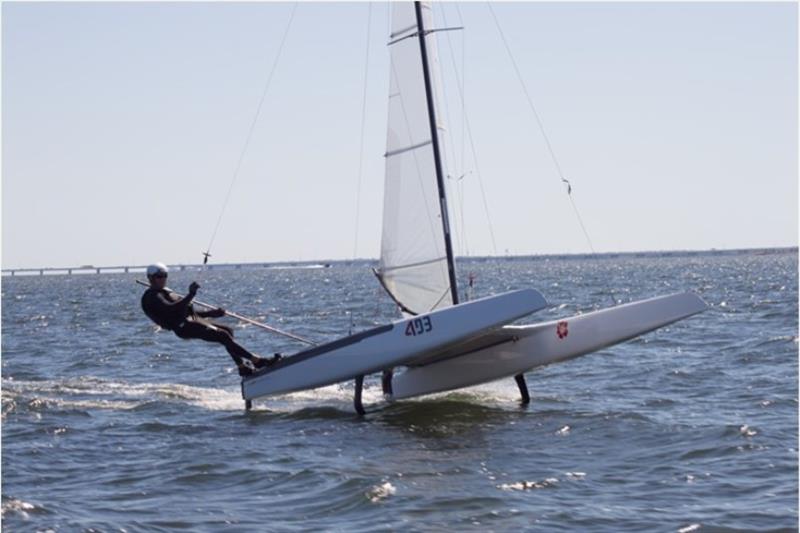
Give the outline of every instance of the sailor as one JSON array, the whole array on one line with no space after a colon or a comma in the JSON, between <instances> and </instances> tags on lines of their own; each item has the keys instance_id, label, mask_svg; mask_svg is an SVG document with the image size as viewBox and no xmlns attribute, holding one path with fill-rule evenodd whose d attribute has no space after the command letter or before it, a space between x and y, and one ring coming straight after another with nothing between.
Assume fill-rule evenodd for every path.
<instances>
[{"instance_id":1,"label":"sailor","mask_svg":"<svg viewBox=\"0 0 800 533\"><path fill-rule=\"evenodd\" d=\"M199 339L222 344L236 363L241 376L251 375L257 369L271 364L275 361L256 356L233 340L233 330L229 327L204 320L209 317L215 318L225 316L225 311L221 308L205 311L195 311L191 303L200 287L197 282L192 282L189 287L188 294L182 298L165 288L168 274L168 268L163 263L156 263L147 267L147 275L150 286L142 296L141 303L143 311L151 320L164 329L173 331L181 339ZM244 360L249 360L254 367L247 366Z\"/></svg>"}]
</instances>

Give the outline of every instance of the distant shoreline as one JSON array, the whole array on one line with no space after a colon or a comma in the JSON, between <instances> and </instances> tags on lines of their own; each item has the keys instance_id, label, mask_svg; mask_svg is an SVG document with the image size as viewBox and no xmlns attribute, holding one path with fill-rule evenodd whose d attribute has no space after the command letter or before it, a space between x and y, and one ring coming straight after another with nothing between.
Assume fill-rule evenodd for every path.
<instances>
[{"instance_id":1,"label":"distant shoreline","mask_svg":"<svg viewBox=\"0 0 800 533\"><path fill-rule=\"evenodd\" d=\"M792 247L778 247L731 249L690 250L582 253L542 254L482 256L458 256L457 261L462 262L512 261L523 260L585 260L596 259L601 260L627 258L713 256L798 254L798 246ZM170 268L180 271L259 269L294 269L327 268L337 265L362 264L375 264L379 260L375 258L358 258L356 259L335 259L292 261L226 263L204 265L200 264L169 264ZM143 273L147 265L126 265L106 266L82 265L69 267L36 267L2 268L2 276L59 275L120 273Z\"/></svg>"}]
</instances>

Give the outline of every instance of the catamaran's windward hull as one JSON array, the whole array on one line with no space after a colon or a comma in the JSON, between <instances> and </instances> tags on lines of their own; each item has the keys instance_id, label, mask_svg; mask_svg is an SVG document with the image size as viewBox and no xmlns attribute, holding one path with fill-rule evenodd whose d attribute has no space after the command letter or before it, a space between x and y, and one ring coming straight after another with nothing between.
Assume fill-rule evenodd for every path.
<instances>
[{"instance_id":1,"label":"catamaran's windward hull","mask_svg":"<svg viewBox=\"0 0 800 533\"><path fill-rule=\"evenodd\" d=\"M402 320L310 349L282 360L272 367L242 381L242 393L245 400L325 386L400 365L409 364L425 359L447 347L467 342L522 317L546 307L547 302L539 292L532 289L525 289L493 296Z\"/></svg>"},{"instance_id":2,"label":"catamaran's windward hull","mask_svg":"<svg viewBox=\"0 0 800 533\"><path fill-rule=\"evenodd\" d=\"M691 293L682 293L635 302L550 322L523 326L506 326L486 340L477 339L460 347L460 352L450 353L447 358L422 366L409 367L405 372L394 375L392 399L400 399L456 389L515 375L537 367L574 358L630 339L700 312L707 307L701 298Z\"/></svg>"}]
</instances>

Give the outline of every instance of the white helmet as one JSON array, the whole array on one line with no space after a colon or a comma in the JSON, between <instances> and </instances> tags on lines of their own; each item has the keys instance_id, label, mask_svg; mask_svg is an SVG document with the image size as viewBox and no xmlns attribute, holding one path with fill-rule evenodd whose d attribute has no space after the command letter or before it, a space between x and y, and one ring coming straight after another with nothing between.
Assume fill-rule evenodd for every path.
<instances>
[{"instance_id":1,"label":"white helmet","mask_svg":"<svg viewBox=\"0 0 800 533\"><path fill-rule=\"evenodd\" d=\"M160 263L155 263L148 266L146 272L148 277L151 277L159 273L167 274L168 270L167 266L159 262Z\"/></svg>"}]
</instances>

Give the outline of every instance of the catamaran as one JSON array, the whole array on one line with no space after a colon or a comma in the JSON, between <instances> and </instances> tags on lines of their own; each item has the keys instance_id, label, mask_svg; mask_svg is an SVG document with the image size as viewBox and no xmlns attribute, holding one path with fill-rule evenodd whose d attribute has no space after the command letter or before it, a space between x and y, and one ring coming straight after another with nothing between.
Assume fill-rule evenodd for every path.
<instances>
[{"instance_id":1,"label":"catamaran","mask_svg":"<svg viewBox=\"0 0 800 533\"><path fill-rule=\"evenodd\" d=\"M392 20L389 44L391 65L381 255L375 275L402 312L402 319L294 354L242 380L242 395L249 409L256 398L287 393L355 380L354 405L357 412L363 415L362 392L365 375L382 372L382 391L388 400L403 399L472 386L514 376L523 404L531 401L523 373L536 368L587 354L638 336L703 311L707 305L693 293L680 293L629 303L571 317L528 325L511 325L515 320L548 307L544 296L534 289L525 289L465 302L459 300L445 186L441 132L437 116L439 92L436 68L437 58L430 4L422 2L392 2Z\"/></svg>"}]
</instances>

